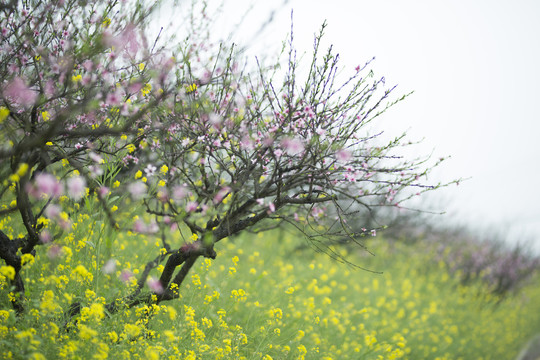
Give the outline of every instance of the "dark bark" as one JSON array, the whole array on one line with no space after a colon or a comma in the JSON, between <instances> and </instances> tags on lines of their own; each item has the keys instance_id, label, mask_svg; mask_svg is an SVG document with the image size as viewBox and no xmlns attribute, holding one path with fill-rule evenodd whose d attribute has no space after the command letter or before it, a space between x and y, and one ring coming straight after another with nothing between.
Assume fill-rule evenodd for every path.
<instances>
[{"instance_id":1,"label":"dark bark","mask_svg":"<svg viewBox=\"0 0 540 360\"><path fill-rule=\"evenodd\" d=\"M107 304L105 307L109 315L115 314L122 308L129 308L141 304L159 303L163 301L173 300L179 297L178 290L190 270L200 256L215 259L217 255L212 246L205 247L201 241L197 241L194 243L188 244L170 254L159 281L164 289L163 292L151 292L141 293L150 271L163 261L167 254L160 255L153 260L148 262L138 281L137 288L129 295L122 299L117 299ZM67 328L70 320L80 313L82 307L79 302L74 302L64 315L64 328ZM177 266L183 265L171 282L172 276ZM175 284L174 289L170 289L172 284Z\"/></svg>"},{"instance_id":2,"label":"dark bark","mask_svg":"<svg viewBox=\"0 0 540 360\"><path fill-rule=\"evenodd\" d=\"M23 302L25 290L23 281L20 275L21 265L21 258L17 254L18 249L23 245L23 239L18 238L18 239L11 240L4 232L0 231L0 257L5 261L6 265L11 266L15 269L15 276L13 280L9 279L10 291L14 296L11 300L12 305L18 315L25 311L24 310Z\"/></svg>"}]
</instances>

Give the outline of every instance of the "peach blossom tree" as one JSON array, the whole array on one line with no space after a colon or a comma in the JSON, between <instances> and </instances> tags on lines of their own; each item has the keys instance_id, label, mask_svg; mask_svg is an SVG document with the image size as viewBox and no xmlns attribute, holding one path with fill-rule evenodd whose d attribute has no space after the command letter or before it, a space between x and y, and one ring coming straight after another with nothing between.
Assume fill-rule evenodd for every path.
<instances>
[{"instance_id":1,"label":"peach blossom tree","mask_svg":"<svg viewBox=\"0 0 540 360\"><path fill-rule=\"evenodd\" d=\"M405 96L394 97L395 87L386 87L384 78L376 78L369 68L370 62L351 70L348 79L339 77L338 55L320 50L320 35L315 38L312 60L301 79L292 40L282 75L271 76L263 66L243 67L233 45L212 44L194 34L176 45L160 46L159 36L149 37L147 28L155 6L131 1L96 1L87 3L74 0L41 1L13 1L1 7L0 98L0 218L20 225L21 236L0 229L0 253L10 285L9 297L17 312L24 311L25 284L21 275L24 263L38 251L58 252L62 234L72 230L74 213L86 210L91 197L99 203L97 213L104 218L110 233L132 231L161 240L163 247L140 275L134 292L121 301L128 306L177 298L180 285L198 257L216 258L215 243L244 231L257 232L288 225L299 230L313 247L340 259L328 240L361 242L361 237L375 235L378 229L358 227L358 215L377 207L401 207L410 198L444 185L427 183L426 175L439 163L428 163L428 158L407 160L400 155L400 149L409 144L402 136L384 143L380 133L370 133L370 123ZM68 313L73 317L80 309L80 303L73 303ZM110 313L117 310L118 300L113 300L106 306ZM159 278L150 278L150 272L162 264ZM103 259L96 265L105 270L110 264ZM132 212L132 217L117 216L121 211Z\"/></svg>"}]
</instances>

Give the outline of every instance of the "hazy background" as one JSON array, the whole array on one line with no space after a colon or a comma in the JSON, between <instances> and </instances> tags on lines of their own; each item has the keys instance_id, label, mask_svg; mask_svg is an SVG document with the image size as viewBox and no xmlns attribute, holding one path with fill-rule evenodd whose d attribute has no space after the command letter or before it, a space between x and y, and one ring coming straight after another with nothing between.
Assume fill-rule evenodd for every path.
<instances>
[{"instance_id":1,"label":"hazy background","mask_svg":"<svg viewBox=\"0 0 540 360\"><path fill-rule=\"evenodd\" d=\"M527 239L534 241L536 250L540 253L540 138L540 2L520 0L509 1L465 0L440 1L426 0L318 1L293 0L285 1L252 1L230 0L225 3L220 19L214 24L217 38L237 27L234 40L243 43L250 42L248 60L253 60L253 54L273 55L290 32L291 14L293 9L295 44L300 53L305 50L307 62L313 43L313 38L323 21L327 20L326 41L340 54L342 66L348 71L376 56L373 68L378 76L386 76L387 84L398 84L398 93L406 93L414 89L414 94L384 115L384 126L391 134L407 130L412 139L426 138L417 150L420 155L432 152L437 157L451 155L450 159L434 172L432 180L447 181L461 177L470 179L459 185L434 193L429 202L433 210L447 210L437 221L446 224L465 224L484 233L494 232L503 233L510 243ZM272 21L263 33L258 33L261 24L268 20L271 13ZM209 1L212 9L218 1ZM253 9L246 15L250 3Z\"/></svg>"}]
</instances>

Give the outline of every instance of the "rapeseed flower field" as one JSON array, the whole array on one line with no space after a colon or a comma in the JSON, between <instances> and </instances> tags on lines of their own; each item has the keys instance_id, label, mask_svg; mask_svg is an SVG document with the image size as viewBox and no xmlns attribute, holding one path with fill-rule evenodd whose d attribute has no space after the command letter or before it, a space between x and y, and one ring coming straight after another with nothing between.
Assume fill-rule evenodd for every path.
<instances>
[{"instance_id":1,"label":"rapeseed flower field","mask_svg":"<svg viewBox=\"0 0 540 360\"><path fill-rule=\"evenodd\" d=\"M376 237L365 241L373 256L359 248L337 248L333 249L353 263L371 271L362 270L334 260L327 255L313 251L298 233L281 230L260 234L248 234L217 243L217 260L201 259L188 275L190 281L178 291L181 298L156 305L140 305L109 316L104 304L127 295L136 284L136 276L162 245L158 238L132 233L116 233L88 215L81 214L65 237L33 257L29 255L24 270L29 311L18 319L10 306L7 285L10 268L1 266L0 358L12 359L315 359L510 359L516 356L524 342L540 328L540 289L537 278L516 295L502 299L494 296L479 282L464 286L447 269L427 244L408 245ZM73 301L79 301L82 307L79 315L69 320L65 315ZM4 232L14 231L2 224Z\"/></svg>"}]
</instances>

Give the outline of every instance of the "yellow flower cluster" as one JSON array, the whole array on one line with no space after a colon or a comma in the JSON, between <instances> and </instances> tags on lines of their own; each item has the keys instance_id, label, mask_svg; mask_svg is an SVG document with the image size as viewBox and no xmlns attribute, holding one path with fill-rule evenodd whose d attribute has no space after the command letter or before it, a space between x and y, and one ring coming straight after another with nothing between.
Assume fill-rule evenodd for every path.
<instances>
[{"instance_id":1,"label":"yellow flower cluster","mask_svg":"<svg viewBox=\"0 0 540 360\"><path fill-rule=\"evenodd\" d=\"M34 257L28 254L23 256L24 266L21 273L31 291L28 296L35 306L17 322L14 310L0 307L0 341L5 345L0 350L0 358L23 356L27 358L172 359L396 359L504 358L515 355L520 340L528 337L533 328L528 324L540 320L540 305L523 299L539 297L540 290L531 287L526 296L499 302L486 296L478 297L481 287L462 287L436 264L427 271L429 252L424 258L402 245L394 244L392 250L375 243L370 248L381 255L376 259L353 255L353 261L373 270L385 270L383 275L354 270L322 254L298 251L296 237L288 235L277 242L278 232L258 237L246 236L216 245L217 260L200 259L182 286L171 288L181 296L169 302L158 304L141 304L132 308L124 307L121 300L132 291L146 263L163 249L163 243L154 237L130 233L108 233L102 223L87 214L82 207L72 219L73 227ZM61 332L62 323L57 320L74 301L81 301L81 311L68 325L69 332ZM0 264L0 287L3 295L15 273L13 267ZM118 298L119 313L108 317L105 304ZM15 234L21 231L9 221L0 223L6 233ZM182 237L170 235L171 241L172 247L183 245ZM116 268L104 272L105 264L112 255ZM92 193L87 199L98 208L99 204ZM163 269L162 265L153 270L152 276L157 277ZM125 282L121 279L127 271L133 275ZM337 248L340 255L346 256L346 250ZM488 356L483 344L490 344Z\"/></svg>"}]
</instances>

